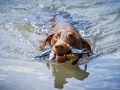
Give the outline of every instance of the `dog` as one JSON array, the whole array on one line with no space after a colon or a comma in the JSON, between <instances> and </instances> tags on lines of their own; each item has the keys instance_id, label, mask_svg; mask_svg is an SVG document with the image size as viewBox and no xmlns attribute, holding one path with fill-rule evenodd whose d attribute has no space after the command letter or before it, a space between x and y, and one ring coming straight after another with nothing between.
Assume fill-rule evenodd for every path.
<instances>
[{"instance_id":1,"label":"dog","mask_svg":"<svg viewBox=\"0 0 120 90\"><path fill-rule=\"evenodd\" d=\"M47 42L50 44L52 51L53 55L50 54L50 58L52 55L52 59L54 58L55 60L59 62L63 62L67 61L67 59L64 54L68 53L71 49L72 48L74 48L82 50L84 47L87 51L92 52L91 50L91 46L90 45L87 41L88 40L83 39L79 32L77 30L74 26L73 24L64 22L60 22L58 23L57 23L51 26L50 29L51 33L50 36L49 34L47 38L43 39L41 44L40 44L39 48L43 50Z\"/></svg>"}]
</instances>

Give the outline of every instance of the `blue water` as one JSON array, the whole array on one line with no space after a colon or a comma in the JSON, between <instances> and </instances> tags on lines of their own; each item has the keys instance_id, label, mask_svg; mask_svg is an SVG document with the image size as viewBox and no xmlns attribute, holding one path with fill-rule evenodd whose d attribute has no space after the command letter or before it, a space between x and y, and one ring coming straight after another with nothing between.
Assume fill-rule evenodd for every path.
<instances>
[{"instance_id":1,"label":"blue water","mask_svg":"<svg viewBox=\"0 0 120 90\"><path fill-rule=\"evenodd\" d=\"M35 0L31 1L27 0L0 0L0 90L56 90L60 89L67 90L120 90L120 31L120 0L75 0L77 1L69 0L45 0L47 1L41 0ZM46 37L45 34L48 30L51 25L59 21L63 21L73 23L82 36L88 40L92 47L92 51L93 51L95 55L98 55L98 57L94 57L88 62L81 65L81 61L78 65L73 66L69 61L65 63L57 63L54 61L50 61L46 59L34 59L34 56L39 55L42 51L38 48L40 43L42 39ZM45 46L45 50L49 50L49 45Z\"/></svg>"}]
</instances>

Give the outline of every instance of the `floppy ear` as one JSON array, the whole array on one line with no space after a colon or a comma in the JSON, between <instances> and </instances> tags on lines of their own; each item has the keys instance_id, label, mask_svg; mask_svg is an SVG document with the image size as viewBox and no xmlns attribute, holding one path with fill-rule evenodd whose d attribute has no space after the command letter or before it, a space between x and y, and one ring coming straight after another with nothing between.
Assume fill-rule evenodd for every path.
<instances>
[{"instance_id":1,"label":"floppy ear","mask_svg":"<svg viewBox=\"0 0 120 90\"><path fill-rule=\"evenodd\" d=\"M40 49L44 49L45 46L48 41L49 45L51 42L51 40L54 34L49 35L47 38L46 38L42 40L42 42L39 47Z\"/></svg>"},{"instance_id":2,"label":"floppy ear","mask_svg":"<svg viewBox=\"0 0 120 90\"><path fill-rule=\"evenodd\" d=\"M91 51L91 47L90 44L87 42L88 41L82 38L80 39L82 39L83 47L88 51L93 52Z\"/></svg>"}]
</instances>

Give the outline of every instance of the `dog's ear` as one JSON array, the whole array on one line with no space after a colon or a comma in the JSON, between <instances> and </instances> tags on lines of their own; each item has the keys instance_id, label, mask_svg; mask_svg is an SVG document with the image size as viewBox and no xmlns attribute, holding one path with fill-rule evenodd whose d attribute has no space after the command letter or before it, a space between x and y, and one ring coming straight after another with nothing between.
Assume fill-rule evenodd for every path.
<instances>
[{"instance_id":1,"label":"dog's ear","mask_svg":"<svg viewBox=\"0 0 120 90\"><path fill-rule=\"evenodd\" d=\"M44 49L45 46L48 41L49 45L51 42L51 40L54 34L49 35L47 38L46 38L42 40L42 42L39 47L40 49Z\"/></svg>"},{"instance_id":2,"label":"dog's ear","mask_svg":"<svg viewBox=\"0 0 120 90\"><path fill-rule=\"evenodd\" d=\"M82 38L81 38L83 46L86 50L91 52L92 53L90 44L86 41L88 40L86 40Z\"/></svg>"}]
</instances>

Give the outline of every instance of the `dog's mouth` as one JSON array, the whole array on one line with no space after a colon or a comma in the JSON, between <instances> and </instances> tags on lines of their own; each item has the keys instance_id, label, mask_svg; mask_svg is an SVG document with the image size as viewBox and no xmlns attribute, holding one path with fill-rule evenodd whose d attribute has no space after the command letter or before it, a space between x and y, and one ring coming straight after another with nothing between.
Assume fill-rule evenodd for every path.
<instances>
[{"instance_id":1,"label":"dog's mouth","mask_svg":"<svg viewBox=\"0 0 120 90\"><path fill-rule=\"evenodd\" d=\"M58 54L55 56L61 56L61 57L65 55L66 54Z\"/></svg>"},{"instance_id":2,"label":"dog's mouth","mask_svg":"<svg viewBox=\"0 0 120 90\"><path fill-rule=\"evenodd\" d=\"M56 55L55 60L58 62L63 62L67 61L67 58L65 54L61 53L57 54ZM66 53L66 54L69 53L71 53L71 50Z\"/></svg>"},{"instance_id":3,"label":"dog's mouth","mask_svg":"<svg viewBox=\"0 0 120 90\"><path fill-rule=\"evenodd\" d=\"M56 56L55 60L58 62L63 62L67 61L65 54L56 54Z\"/></svg>"}]
</instances>

